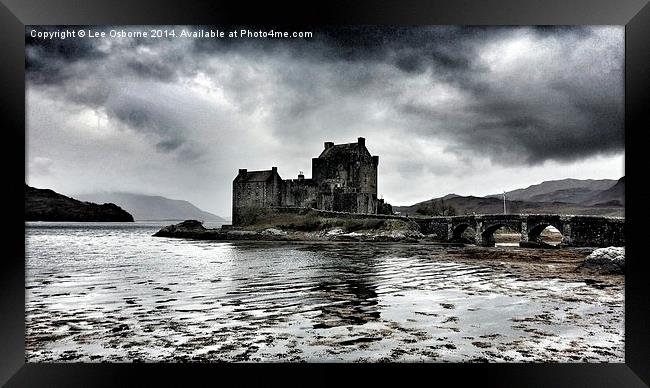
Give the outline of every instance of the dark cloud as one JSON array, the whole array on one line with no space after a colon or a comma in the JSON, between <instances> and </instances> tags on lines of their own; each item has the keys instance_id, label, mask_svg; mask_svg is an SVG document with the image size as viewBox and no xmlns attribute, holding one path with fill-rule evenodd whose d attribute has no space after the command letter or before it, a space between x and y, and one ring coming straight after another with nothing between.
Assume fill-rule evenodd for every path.
<instances>
[{"instance_id":1,"label":"dark cloud","mask_svg":"<svg viewBox=\"0 0 650 388\"><path fill-rule=\"evenodd\" d=\"M139 59L137 60L131 60L126 63L126 67L131 71L141 77L147 79L152 79L167 82L173 81L176 77L177 71L166 64L158 60L147 60Z\"/></svg>"},{"instance_id":2,"label":"dark cloud","mask_svg":"<svg viewBox=\"0 0 650 388\"><path fill-rule=\"evenodd\" d=\"M73 39L42 39L30 36L32 28L26 27L25 35L26 55L26 72L28 81L37 84L59 84L68 80L74 75L64 70L72 63L80 61L91 61L97 59L101 59L105 54L99 51L95 45L91 40ZM59 31L67 27L48 26L41 28L39 26L39 31L48 32Z\"/></svg>"},{"instance_id":3,"label":"dark cloud","mask_svg":"<svg viewBox=\"0 0 650 388\"><path fill-rule=\"evenodd\" d=\"M591 33L591 29L586 26L564 25L540 25L536 26L531 26L532 31L541 36L551 36L551 37L560 35L574 35L580 37L588 37Z\"/></svg>"},{"instance_id":4,"label":"dark cloud","mask_svg":"<svg viewBox=\"0 0 650 388\"><path fill-rule=\"evenodd\" d=\"M489 158L498 163L532 165L550 160L567 161L623 151L623 30L565 26L505 27L361 27L314 28L314 38L290 40L238 39L142 39L122 40L100 47L104 42L85 39L45 40L26 37L28 83L52 92L76 104L102 110L131 130L150 136L159 152L181 152L195 156L203 152L192 145L188 124L163 100L158 107L147 101L154 91L147 88L150 82L175 84L204 73L212 86L220 90L238 112L264 117L265 127L280 139L307 143L316 135L372 126L376 110L383 109L396 130L446 143L446 150L464 157L469 154Z\"/></svg>"},{"instance_id":5,"label":"dark cloud","mask_svg":"<svg viewBox=\"0 0 650 388\"><path fill-rule=\"evenodd\" d=\"M159 139L156 144L157 148L162 151L172 151L177 149L183 144L184 140L180 135L178 130L179 126L174 118L154 109L151 109L144 104L139 104L134 101L130 101L124 104L112 105L107 106L107 112L110 117L115 117L130 127L134 128L156 135Z\"/></svg>"}]
</instances>

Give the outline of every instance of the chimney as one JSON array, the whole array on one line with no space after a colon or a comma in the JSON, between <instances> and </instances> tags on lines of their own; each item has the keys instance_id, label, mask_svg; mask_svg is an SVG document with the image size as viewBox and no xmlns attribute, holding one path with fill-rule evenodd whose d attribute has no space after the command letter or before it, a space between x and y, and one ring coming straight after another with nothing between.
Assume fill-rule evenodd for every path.
<instances>
[{"instance_id":1,"label":"chimney","mask_svg":"<svg viewBox=\"0 0 650 388\"><path fill-rule=\"evenodd\" d=\"M243 175L247 173L247 169L239 169L239 175Z\"/></svg>"},{"instance_id":2,"label":"chimney","mask_svg":"<svg viewBox=\"0 0 650 388\"><path fill-rule=\"evenodd\" d=\"M272 169L272 172L276 172L277 174L277 167L272 167L271 171Z\"/></svg>"},{"instance_id":3,"label":"chimney","mask_svg":"<svg viewBox=\"0 0 650 388\"><path fill-rule=\"evenodd\" d=\"M331 147L333 147L334 143L332 142L325 142L324 145L324 149L326 150L330 148Z\"/></svg>"},{"instance_id":4,"label":"chimney","mask_svg":"<svg viewBox=\"0 0 650 388\"><path fill-rule=\"evenodd\" d=\"M298 180L304 180L304 174L298 174Z\"/></svg>"},{"instance_id":5,"label":"chimney","mask_svg":"<svg viewBox=\"0 0 650 388\"><path fill-rule=\"evenodd\" d=\"M379 162L379 156L375 156L377 155L373 156L372 155L372 159L375 167L378 166Z\"/></svg>"},{"instance_id":6,"label":"chimney","mask_svg":"<svg viewBox=\"0 0 650 388\"><path fill-rule=\"evenodd\" d=\"M361 145L365 146L365 138L363 137L359 137L358 140L358 144Z\"/></svg>"}]
</instances>

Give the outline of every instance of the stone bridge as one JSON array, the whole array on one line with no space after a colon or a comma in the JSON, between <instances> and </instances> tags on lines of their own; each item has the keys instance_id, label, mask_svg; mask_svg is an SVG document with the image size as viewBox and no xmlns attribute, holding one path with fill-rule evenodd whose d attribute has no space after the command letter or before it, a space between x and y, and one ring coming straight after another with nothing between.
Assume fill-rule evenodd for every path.
<instances>
[{"instance_id":1,"label":"stone bridge","mask_svg":"<svg viewBox=\"0 0 650 388\"><path fill-rule=\"evenodd\" d=\"M497 214L493 215L473 215L442 217L409 218L419 225L422 233L427 234L434 234L443 241L452 242L463 242L462 234L468 230L473 234L475 244L482 246L495 246L494 232L503 226L520 233L520 246L528 247L545 246L540 236L541 232L548 226L554 226L563 236L560 246L589 247L624 246L625 241L624 232L624 219L610 217L543 214Z\"/></svg>"}]
</instances>

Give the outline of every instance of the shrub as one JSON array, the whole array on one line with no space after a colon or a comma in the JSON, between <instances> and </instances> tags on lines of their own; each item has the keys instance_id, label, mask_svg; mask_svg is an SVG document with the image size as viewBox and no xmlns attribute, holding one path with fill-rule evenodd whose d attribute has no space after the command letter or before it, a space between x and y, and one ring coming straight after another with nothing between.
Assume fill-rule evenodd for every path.
<instances>
[{"instance_id":1,"label":"shrub","mask_svg":"<svg viewBox=\"0 0 650 388\"><path fill-rule=\"evenodd\" d=\"M384 220L378 219L365 219L361 220L353 219L345 220L341 226L346 232L352 232L360 230L371 230L378 229L382 228L385 224Z\"/></svg>"},{"instance_id":2,"label":"shrub","mask_svg":"<svg viewBox=\"0 0 650 388\"><path fill-rule=\"evenodd\" d=\"M324 222L320 219L316 213L311 212L304 216L296 216L295 221L288 224L278 225L279 228L284 229L299 231L310 232L321 230L327 227L328 223Z\"/></svg>"},{"instance_id":3,"label":"shrub","mask_svg":"<svg viewBox=\"0 0 650 388\"><path fill-rule=\"evenodd\" d=\"M420 204L416 210L417 214L428 216L452 216L456 215L456 209L452 205L446 204L442 198L438 201L432 201L428 204Z\"/></svg>"},{"instance_id":4,"label":"shrub","mask_svg":"<svg viewBox=\"0 0 650 388\"><path fill-rule=\"evenodd\" d=\"M377 207L377 214L393 215L393 212L392 205L383 201L384 200L380 200Z\"/></svg>"},{"instance_id":5,"label":"shrub","mask_svg":"<svg viewBox=\"0 0 650 388\"><path fill-rule=\"evenodd\" d=\"M239 213L239 223L242 225L249 225L254 224L264 217L268 216L269 210L265 208L257 207L253 206L249 206L241 209Z\"/></svg>"}]
</instances>

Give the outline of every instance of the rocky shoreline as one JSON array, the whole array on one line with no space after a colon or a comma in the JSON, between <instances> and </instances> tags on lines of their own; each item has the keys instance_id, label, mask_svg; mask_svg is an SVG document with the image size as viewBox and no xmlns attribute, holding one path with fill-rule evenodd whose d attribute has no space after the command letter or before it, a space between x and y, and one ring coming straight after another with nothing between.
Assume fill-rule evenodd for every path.
<instances>
[{"instance_id":1,"label":"rocky shoreline","mask_svg":"<svg viewBox=\"0 0 650 388\"><path fill-rule=\"evenodd\" d=\"M463 243L443 243L435 240L433 236L428 236L414 230L378 230L346 231L342 228L333 228L316 231L289 231L272 227L254 230L246 230L225 228L217 229L206 229L200 221L192 220L187 220L180 223L163 227L152 236L201 240L236 241L245 241L258 242L262 241L279 242L352 242L395 243L430 244L458 247L466 247L459 251L460 256L467 258L471 257L482 260L497 260L501 261L513 259L519 262L536 262L540 260L561 260L568 258L571 263L569 272L608 275L623 275L625 271L625 248L617 247L600 248L594 250L588 248L565 250L549 244L549 249L527 249L523 247L507 250L497 248L490 250L472 248Z\"/></svg>"},{"instance_id":2,"label":"rocky shoreline","mask_svg":"<svg viewBox=\"0 0 650 388\"><path fill-rule=\"evenodd\" d=\"M275 228L266 228L258 230L216 229L206 229L201 222L194 220L187 220L178 224L166 226L152 236L163 237L184 238L202 240L210 240L239 241L243 240L254 241L286 241L291 242L308 241L373 242L408 242L412 243L427 242L435 242L430 238L417 231L409 230L345 231L342 227L316 231L294 231ZM463 245L461 244L444 244L448 245Z\"/></svg>"}]
</instances>

